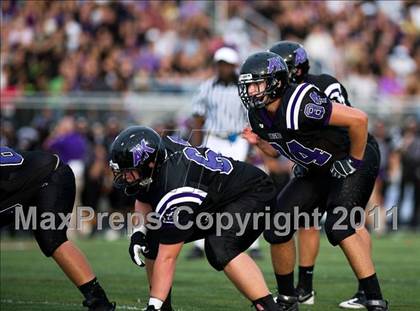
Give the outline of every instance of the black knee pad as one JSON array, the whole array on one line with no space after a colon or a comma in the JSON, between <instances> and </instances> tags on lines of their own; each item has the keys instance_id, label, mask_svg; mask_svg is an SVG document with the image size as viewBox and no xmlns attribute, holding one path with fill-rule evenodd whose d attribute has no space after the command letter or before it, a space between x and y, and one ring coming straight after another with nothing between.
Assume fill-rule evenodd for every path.
<instances>
[{"instance_id":1,"label":"black knee pad","mask_svg":"<svg viewBox=\"0 0 420 311\"><path fill-rule=\"evenodd\" d=\"M279 231L274 228L270 228L269 230L264 231L263 235L265 240L269 243L272 244L278 244L285 243L291 240L292 239L295 232L291 225L286 231Z\"/></svg>"},{"instance_id":2,"label":"black knee pad","mask_svg":"<svg viewBox=\"0 0 420 311\"><path fill-rule=\"evenodd\" d=\"M218 271L222 271L229 261L226 260L226 258L222 258L225 256L220 257L220 255L217 255L211 248L209 249L206 247L205 251L208 262L214 269Z\"/></svg>"},{"instance_id":3,"label":"black knee pad","mask_svg":"<svg viewBox=\"0 0 420 311\"><path fill-rule=\"evenodd\" d=\"M52 255L57 248L62 244L67 241L67 224L62 224L63 218L58 214L68 215L72 212L75 196L75 184L74 175L69 166L61 163L55 171L51 174L45 187L42 187L39 192L36 199L37 212L36 223L37 228L34 231L34 235L42 252L48 257ZM42 228L41 224L44 213L48 213L54 215L54 225L51 224L51 228Z\"/></svg>"},{"instance_id":4,"label":"black knee pad","mask_svg":"<svg viewBox=\"0 0 420 311\"><path fill-rule=\"evenodd\" d=\"M332 212L328 212L326 220L324 226L327 237L330 243L334 246L338 245L342 241L346 238L352 235L356 232L354 227L351 224L350 217L347 213L347 217L343 218L343 213L341 212L334 213Z\"/></svg>"},{"instance_id":5,"label":"black knee pad","mask_svg":"<svg viewBox=\"0 0 420 311\"><path fill-rule=\"evenodd\" d=\"M45 256L50 257L60 245L67 241L68 241L66 233L66 229L60 230L48 230L36 229L34 233L35 238L41 250Z\"/></svg>"},{"instance_id":6,"label":"black knee pad","mask_svg":"<svg viewBox=\"0 0 420 311\"><path fill-rule=\"evenodd\" d=\"M207 259L209 263L214 269L218 271L222 271L226 265L243 251L236 246L238 245L227 243L220 243L221 241L223 242L223 238L215 236L210 236L205 239L205 252Z\"/></svg>"}]
</instances>

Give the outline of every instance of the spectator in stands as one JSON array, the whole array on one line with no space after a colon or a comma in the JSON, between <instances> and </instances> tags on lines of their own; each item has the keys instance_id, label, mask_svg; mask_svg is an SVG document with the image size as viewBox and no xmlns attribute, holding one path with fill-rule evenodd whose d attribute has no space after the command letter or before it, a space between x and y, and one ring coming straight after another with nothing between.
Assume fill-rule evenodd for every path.
<instances>
[{"instance_id":1,"label":"spectator in stands","mask_svg":"<svg viewBox=\"0 0 420 311\"><path fill-rule=\"evenodd\" d=\"M242 10L251 7L275 23L279 28L282 38L303 41L314 59L313 64L323 65L322 71L331 72L340 79L350 75L359 87L368 81L366 92L370 95L381 77L380 91L396 93L418 93L415 80L420 64L418 32L420 27L416 13L420 10L417 1L377 2L349 2L233 1L225 3L227 21L220 27L221 37L214 33L208 11L214 9L208 2L192 1L111 1L107 2L87 1L31 1L19 2L4 0L1 4L2 21L1 46L3 58L1 88L8 89L69 92L74 90L121 91L132 89L147 90L152 88L173 89L170 85L179 83L179 79L206 79L210 73L212 52L222 44L234 45L242 57L256 49L254 39L242 17ZM392 75L387 66L395 73L397 81Z\"/></svg>"},{"instance_id":2,"label":"spectator in stands","mask_svg":"<svg viewBox=\"0 0 420 311\"><path fill-rule=\"evenodd\" d=\"M407 125L404 131L402 139L401 149L402 177L400 187L400 194L399 205L401 208L404 197L408 193L412 193L412 197L408 201L413 203L413 212L409 223L411 228L415 229L418 227L420 219L420 205L419 196L420 189L419 185L420 181L420 138L417 121L411 118L407 121ZM409 186L413 190L412 192L406 191Z\"/></svg>"}]
</instances>

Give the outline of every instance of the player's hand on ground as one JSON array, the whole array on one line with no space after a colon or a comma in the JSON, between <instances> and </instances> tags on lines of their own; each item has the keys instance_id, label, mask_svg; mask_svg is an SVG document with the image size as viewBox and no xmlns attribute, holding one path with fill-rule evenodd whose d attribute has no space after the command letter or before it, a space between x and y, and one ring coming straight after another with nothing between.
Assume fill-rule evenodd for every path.
<instances>
[{"instance_id":1,"label":"player's hand on ground","mask_svg":"<svg viewBox=\"0 0 420 311\"><path fill-rule=\"evenodd\" d=\"M257 134L254 133L250 127L245 127L242 132L242 137L247 140L249 144L254 145L255 145L259 142L259 138Z\"/></svg>"},{"instance_id":2,"label":"player's hand on ground","mask_svg":"<svg viewBox=\"0 0 420 311\"><path fill-rule=\"evenodd\" d=\"M293 166L292 171L293 169L293 174L296 178L300 178L305 176L307 172L307 168L303 167L303 166L296 163Z\"/></svg>"},{"instance_id":3,"label":"player's hand on ground","mask_svg":"<svg viewBox=\"0 0 420 311\"><path fill-rule=\"evenodd\" d=\"M345 178L354 173L355 173L358 168L362 165L363 161L355 159L351 157L348 157L348 158L340 160L335 161L332 166L330 170L331 173L333 177L338 178Z\"/></svg>"},{"instance_id":4,"label":"player's hand on ground","mask_svg":"<svg viewBox=\"0 0 420 311\"><path fill-rule=\"evenodd\" d=\"M135 229L131 237L131 240L129 248L129 253L131 258L134 263L140 267L143 267L145 264L141 256L147 254L149 251L149 247L146 238L146 231L147 229L143 226Z\"/></svg>"}]
</instances>

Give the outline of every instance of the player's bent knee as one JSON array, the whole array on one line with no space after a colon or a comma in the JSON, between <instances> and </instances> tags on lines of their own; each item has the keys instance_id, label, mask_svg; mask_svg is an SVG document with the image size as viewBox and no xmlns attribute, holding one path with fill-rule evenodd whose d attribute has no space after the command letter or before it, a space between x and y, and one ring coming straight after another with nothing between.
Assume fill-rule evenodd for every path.
<instances>
[{"instance_id":1,"label":"player's bent knee","mask_svg":"<svg viewBox=\"0 0 420 311\"><path fill-rule=\"evenodd\" d=\"M68 241L67 237L65 232L57 231L53 231L47 230L49 231L45 231L35 232L35 237L40 248L43 254L47 257L51 257L56 250L58 248L64 243Z\"/></svg>"},{"instance_id":2,"label":"player's bent knee","mask_svg":"<svg viewBox=\"0 0 420 311\"><path fill-rule=\"evenodd\" d=\"M221 271L225 268L224 267L229 263L224 261L213 257L212 258L208 257L207 258L207 259L210 265L217 271Z\"/></svg>"},{"instance_id":3,"label":"player's bent knee","mask_svg":"<svg viewBox=\"0 0 420 311\"><path fill-rule=\"evenodd\" d=\"M293 238L295 231L290 228L290 230L282 231L280 231L273 229L268 230L264 231L263 235L265 240L270 244L280 244L285 243L289 241Z\"/></svg>"},{"instance_id":4,"label":"player's bent knee","mask_svg":"<svg viewBox=\"0 0 420 311\"><path fill-rule=\"evenodd\" d=\"M226 256L217 255L215 252L209 251L206 250L206 256L209 263L216 271L222 271L225 267L232 259L230 259Z\"/></svg>"},{"instance_id":5,"label":"player's bent knee","mask_svg":"<svg viewBox=\"0 0 420 311\"><path fill-rule=\"evenodd\" d=\"M208 261L211 266L217 271L222 271L230 261L239 255L242 251L235 246L229 247L228 248L224 247L223 243L217 243L217 240L213 240L211 237L205 240L205 253Z\"/></svg>"},{"instance_id":6,"label":"player's bent knee","mask_svg":"<svg viewBox=\"0 0 420 311\"><path fill-rule=\"evenodd\" d=\"M333 217L337 215L327 216L324 226L327 237L330 243L334 246L340 244L343 240L352 235L356 233L356 230L350 224L350 222L345 220L339 223L339 217Z\"/></svg>"}]
</instances>

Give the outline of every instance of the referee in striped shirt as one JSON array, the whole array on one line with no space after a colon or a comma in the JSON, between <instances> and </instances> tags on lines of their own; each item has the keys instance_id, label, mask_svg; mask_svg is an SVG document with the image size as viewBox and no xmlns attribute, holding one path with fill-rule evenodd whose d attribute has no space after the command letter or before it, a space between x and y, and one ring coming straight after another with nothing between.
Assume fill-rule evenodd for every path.
<instances>
[{"instance_id":1,"label":"referee in striped shirt","mask_svg":"<svg viewBox=\"0 0 420 311\"><path fill-rule=\"evenodd\" d=\"M238 78L236 69L239 64L239 55L234 49L227 47L222 47L215 52L214 57L214 62L216 70L216 75L206 81L201 85L198 93L193 99L194 129L192 139L192 144L197 145L203 144L214 151L239 161L245 161L249 150L249 146L246 140L242 138L240 134L247 123L247 113L241 102L237 89L236 83ZM195 242L195 246L188 256L189 259L204 257L204 240ZM251 256L255 258L261 257L258 247L258 241L250 247Z\"/></svg>"}]
</instances>

